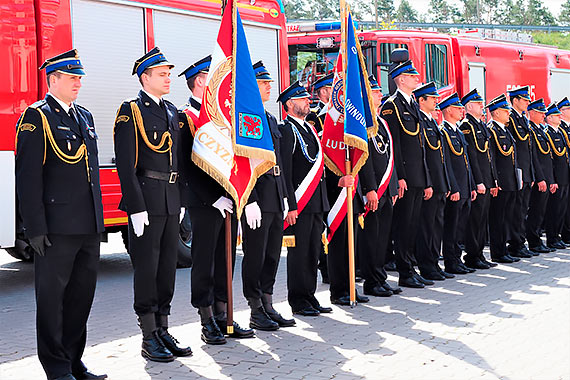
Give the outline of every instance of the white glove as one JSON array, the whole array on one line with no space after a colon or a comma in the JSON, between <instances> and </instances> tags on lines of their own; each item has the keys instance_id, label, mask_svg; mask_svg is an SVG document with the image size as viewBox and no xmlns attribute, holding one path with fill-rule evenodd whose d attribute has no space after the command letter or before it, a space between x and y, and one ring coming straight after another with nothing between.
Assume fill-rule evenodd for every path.
<instances>
[{"instance_id":1,"label":"white glove","mask_svg":"<svg viewBox=\"0 0 570 380\"><path fill-rule=\"evenodd\" d=\"M233 213L233 202L229 199L224 196L221 196L213 205L213 207L217 208L221 213L224 218L225 218L225 211L230 212L228 213Z\"/></svg>"},{"instance_id":2,"label":"white glove","mask_svg":"<svg viewBox=\"0 0 570 380\"><path fill-rule=\"evenodd\" d=\"M283 217L284 221L287 216L289 209L288 203L288 199L289 198L285 197L283 198L284 206Z\"/></svg>"},{"instance_id":3,"label":"white glove","mask_svg":"<svg viewBox=\"0 0 570 380\"><path fill-rule=\"evenodd\" d=\"M138 237L142 236L144 232L144 225L148 226L149 224L148 214L147 211L143 211L138 213L132 214L130 215L131 221L135 235Z\"/></svg>"},{"instance_id":4,"label":"white glove","mask_svg":"<svg viewBox=\"0 0 570 380\"><path fill-rule=\"evenodd\" d=\"M261 211L256 201L252 203L245 206L245 214L247 223L249 227L253 230L261 226L261 220L262 218Z\"/></svg>"},{"instance_id":5,"label":"white glove","mask_svg":"<svg viewBox=\"0 0 570 380\"><path fill-rule=\"evenodd\" d=\"M181 207L181 209L179 219L179 223L181 223L184 218L185 214L185 210L186 211L184 207Z\"/></svg>"}]
</instances>

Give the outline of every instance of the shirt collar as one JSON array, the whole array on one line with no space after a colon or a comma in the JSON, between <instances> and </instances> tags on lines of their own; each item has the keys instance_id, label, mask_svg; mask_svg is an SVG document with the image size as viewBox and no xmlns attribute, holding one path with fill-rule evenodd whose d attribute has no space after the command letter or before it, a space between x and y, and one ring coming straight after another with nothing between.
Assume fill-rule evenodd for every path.
<instances>
[{"instance_id":1,"label":"shirt collar","mask_svg":"<svg viewBox=\"0 0 570 380\"><path fill-rule=\"evenodd\" d=\"M409 105L410 103L411 105L411 95L406 94L402 91L400 89L396 90L401 94L402 94L405 99Z\"/></svg>"},{"instance_id":2,"label":"shirt collar","mask_svg":"<svg viewBox=\"0 0 570 380\"><path fill-rule=\"evenodd\" d=\"M160 104L161 98L159 98L149 93L143 89L142 91L152 99L156 104L160 106Z\"/></svg>"},{"instance_id":3,"label":"shirt collar","mask_svg":"<svg viewBox=\"0 0 570 380\"><path fill-rule=\"evenodd\" d=\"M503 131L507 130L505 129L505 125L493 119L494 122L498 125L499 125L500 128L504 130Z\"/></svg>"},{"instance_id":4,"label":"shirt collar","mask_svg":"<svg viewBox=\"0 0 570 380\"><path fill-rule=\"evenodd\" d=\"M69 113L70 108L74 107L73 106L73 102L72 101L71 106L67 104L58 98L54 95L52 93L48 92L48 96L49 95L61 106L65 113Z\"/></svg>"},{"instance_id":5,"label":"shirt collar","mask_svg":"<svg viewBox=\"0 0 570 380\"><path fill-rule=\"evenodd\" d=\"M295 121L304 128L306 129L305 124L304 126L305 122L303 119L302 119L295 117L291 115L289 115L291 118L292 119Z\"/></svg>"},{"instance_id":6,"label":"shirt collar","mask_svg":"<svg viewBox=\"0 0 570 380\"><path fill-rule=\"evenodd\" d=\"M202 104L202 99L197 97L193 95L191 95L191 99L193 99L199 103Z\"/></svg>"},{"instance_id":7,"label":"shirt collar","mask_svg":"<svg viewBox=\"0 0 570 380\"><path fill-rule=\"evenodd\" d=\"M520 113L513 107L512 109L514 113L515 113L520 117L523 115Z\"/></svg>"},{"instance_id":8,"label":"shirt collar","mask_svg":"<svg viewBox=\"0 0 570 380\"><path fill-rule=\"evenodd\" d=\"M445 123L450 126L451 126L452 129L455 133L457 130L458 129L456 124L452 123L451 123L448 121L444 119L444 123Z\"/></svg>"},{"instance_id":9,"label":"shirt collar","mask_svg":"<svg viewBox=\"0 0 570 380\"><path fill-rule=\"evenodd\" d=\"M427 116L429 120L433 120L433 116L431 114L424 111L420 109L423 114Z\"/></svg>"}]
</instances>

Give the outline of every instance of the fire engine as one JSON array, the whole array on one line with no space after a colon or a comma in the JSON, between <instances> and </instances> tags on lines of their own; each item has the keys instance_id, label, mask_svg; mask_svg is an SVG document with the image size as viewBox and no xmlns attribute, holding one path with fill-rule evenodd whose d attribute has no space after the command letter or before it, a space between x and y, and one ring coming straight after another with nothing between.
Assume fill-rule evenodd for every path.
<instances>
[{"instance_id":1,"label":"fire engine","mask_svg":"<svg viewBox=\"0 0 570 380\"><path fill-rule=\"evenodd\" d=\"M37 70L44 60L72 48L77 48L87 73L77 102L93 112L98 137L100 172L106 230L104 241L108 232L126 232L127 216L117 208L121 195L119 181L114 162L113 127L117 109L123 100L136 95L140 87L138 80L131 72L134 60L157 44L175 66L169 99L180 107L187 102L189 95L185 80L175 76L191 64L212 52L220 23L220 0L10 0L0 5L2 20L0 27L0 54L4 57L0 62L0 188L0 246L18 259L30 260L34 257L21 232L17 216L14 171L14 144L17 119L27 106L44 97L47 90L45 73ZM266 106L270 112L280 116L280 110L276 102L278 91L289 86L289 77L284 9L281 0L237 0L248 41L252 61L262 60L275 79L275 90ZM188 266L191 239L187 216L181 226L181 237L179 247L179 265Z\"/></svg>"},{"instance_id":2,"label":"fire engine","mask_svg":"<svg viewBox=\"0 0 570 380\"><path fill-rule=\"evenodd\" d=\"M466 34L454 36L430 31L408 30L374 30L357 33L366 59L368 72L375 74L382 86L384 94L389 92L389 67L395 63L391 59L391 52L397 48L405 48L421 76L422 83L434 81L443 97L457 91L461 96L475 87L487 101L512 88L523 85L530 85L532 98L544 98L547 104L570 95L570 51L548 46L522 42L504 41L488 38L479 38ZM322 76L332 71L340 43L339 22L321 22L305 24L288 24L289 63L291 80L300 80L309 85Z\"/></svg>"}]
</instances>

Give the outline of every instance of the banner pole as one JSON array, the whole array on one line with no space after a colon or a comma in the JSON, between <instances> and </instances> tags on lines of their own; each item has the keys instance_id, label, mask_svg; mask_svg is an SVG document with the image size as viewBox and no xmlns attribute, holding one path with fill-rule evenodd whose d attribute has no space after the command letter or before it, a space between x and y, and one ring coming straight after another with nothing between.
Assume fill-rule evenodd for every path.
<instances>
[{"instance_id":1,"label":"banner pole","mask_svg":"<svg viewBox=\"0 0 570 380\"><path fill-rule=\"evenodd\" d=\"M347 215L348 249L349 282L349 286L350 306L353 307L356 305L355 272L355 264L354 241L354 225L353 202L352 194L353 192L353 186L351 186L346 188L347 194L346 203L347 201ZM345 167L347 175L351 175L351 165L348 146L346 152L347 158L345 162Z\"/></svg>"},{"instance_id":2,"label":"banner pole","mask_svg":"<svg viewBox=\"0 0 570 380\"><path fill-rule=\"evenodd\" d=\"M231 214L225 210L225 236L226 270L227 294L227 333L232 335L233 331L233 299L232 276L233 261L232 252L231 222Z\"/></svg>"}]
</instances>

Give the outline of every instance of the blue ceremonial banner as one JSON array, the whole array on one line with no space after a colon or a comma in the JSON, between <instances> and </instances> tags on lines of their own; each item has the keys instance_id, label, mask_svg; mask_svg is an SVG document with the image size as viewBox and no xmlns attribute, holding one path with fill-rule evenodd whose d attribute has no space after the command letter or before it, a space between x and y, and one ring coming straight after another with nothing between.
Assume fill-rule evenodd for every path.
<instances>
[{"instance_id":1,"label":"blue ceremonial banner","mask_svg":"<svg viewBox=\"0 0 570 380\"><path fill-rule=\"evenodd\" d=\"M241 19L237 10L236 36L234 78L235 89L234 94L235 114L234 152L239 155L248 157L275 161L274 149L267 119L255 76Z\"/></svg>"},{"instance_id":2,"label":"blue ceremonial banner","mask_svg":"<svg viewBox=\"0 0 570 380\"><path fill-rule=\"evenodd\" d=\"M368 136L374 136L377 132L377 126L375 118L375 112L373 114L370 99L370 88L360 46L356 37L351 14L349 11L348 15L346 49L346 57L347 61L346 68L344 113L344 142L349 146L362 152L361 155L354 151L351 155L351 162L353 170L353 174L357 173L368 157Z\"/></svg>"}]
</instances>

